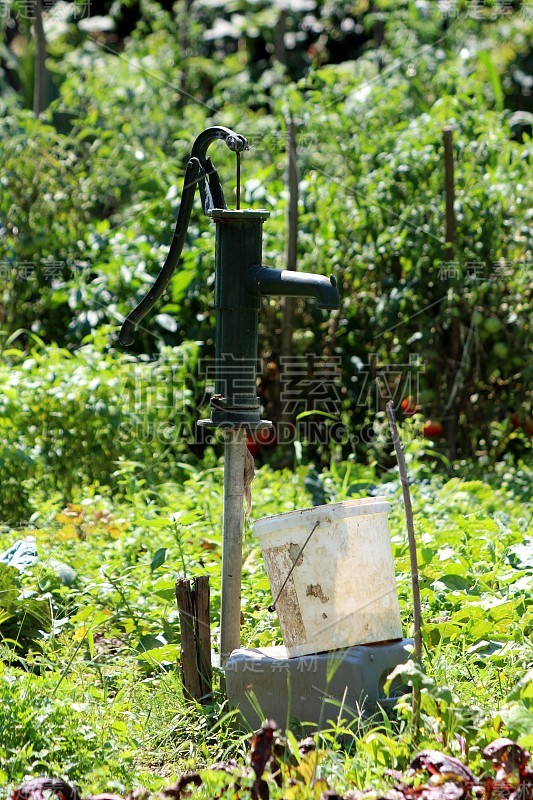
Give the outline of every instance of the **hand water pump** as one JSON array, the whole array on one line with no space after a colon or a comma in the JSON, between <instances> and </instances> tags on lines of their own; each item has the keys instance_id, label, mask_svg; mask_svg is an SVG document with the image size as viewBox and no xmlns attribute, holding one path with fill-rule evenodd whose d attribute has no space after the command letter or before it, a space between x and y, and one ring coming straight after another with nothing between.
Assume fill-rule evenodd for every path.
<instances>
[{"instance_id":1,"label":"hand water pump","mask_svg":"<svg viewBox=\"0 0 533 800\"><path fill-rule=\"evenodd\" d=\"M129 346L133 343L135 328L163 293L179 263L187 232L197 184L199 188L204 213L216 224L215 257L216 358L215 363L215 391L211 401L211 418L198 423L225 430L225 440L221 620L221 664L240 643L240 612L244 478L247 431L270 427L271 423L260 418L260 404L256 392L256 370L258 342L258 317L262 296L299 296L314 297L323 309L337 309L340 303L335 279L308 273L272 269L262 265L262 225L269 215L267 210L240 209L240 154L249 148L245 137L225 127L216 126L204 130L195 140L186 170L181 201L172 243L166 260L154 284L146 296L124 321L119 337L121 345ZM237 210L228 210L219 176L207 152L209 145L218 138L237 156Z\"/></svg>"}]
</instances>

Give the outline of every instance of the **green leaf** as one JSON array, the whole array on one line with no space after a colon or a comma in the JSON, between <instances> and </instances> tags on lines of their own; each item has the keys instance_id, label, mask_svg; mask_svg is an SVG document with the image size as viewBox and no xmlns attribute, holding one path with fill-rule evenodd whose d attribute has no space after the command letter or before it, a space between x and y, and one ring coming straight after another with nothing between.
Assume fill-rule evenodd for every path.
<instances>
[{"instance_id":1,"label":"green leaf","mask_svg":"<svg viewBox=\"0 0 533 800\"><path fill-rule=\"evenodd\" d=\"M512 738L517 736L530 734L533 730L533 713L529 710L521 703L516 703L509 708L500 710L500 714L505 724L509 730Z\"/></svg>"},{"instance_id":2,"label":"green leaf","mask_svg":"<svg viewBox=\"0 0 533 800\"><path fill-rule=\"evenodd\" d=\"M504 97L502 85L500 77L488 52L486 51L479 51L478 56L479 60L485 68L492 85L497 109L502 112L504 106Z\"/></svg>"},{"instance_id":3,"label":"green leaf","mask_svg":"<svg viewBox=\"0 0 533 800\"><path fill-rule=\"evenodd\" d=\"M169 580L164 578L160 578L153 583L152 594L164 600L173 600L175 596L175 580Z\"/></svg>"},{"instance_id":4,"label":"green leaf","mask_svg":"<svg viewBox=\"0 0 533 800\"><path fill-rule=\"evenodd\" d=\"M182 298L195 276L195 272L187 269L181 269L173 277L171 285L171 289L172 297L175 302Z\"/></svg>"},{"instance_id":5,"label":"green leaf","mask_svg":"<svg viewBox=\"0 0 533 800\"><path fill-rule=\"evenodd\" d=\"M150 566L150 570L153 572L158 568L165 562L167 553L167 548L162 547L157 550L154 555L151 561Z\"/></svg>"},{"instance_id":6,"label":"green leaf","mask_svg":"<svg viewBox=\"0 0 533 800\"><path fill-rule=\"evenodd\" d=\"M179 646L175 644L159 644L159 646L148 648L138 654L139 661L156 664L170 664L175 663L179 655Z\"/></svg>"},{"instance_id":7,"label":"green leaf","mask_svg":"<svg viewBox=\"0 0 533 800\"><path fill-rule=\"evenodd\" d=\"M16 605L19 593L18 572L16 568L0 562L0 608L9 609Z\"/></svg>"}]
</instances>

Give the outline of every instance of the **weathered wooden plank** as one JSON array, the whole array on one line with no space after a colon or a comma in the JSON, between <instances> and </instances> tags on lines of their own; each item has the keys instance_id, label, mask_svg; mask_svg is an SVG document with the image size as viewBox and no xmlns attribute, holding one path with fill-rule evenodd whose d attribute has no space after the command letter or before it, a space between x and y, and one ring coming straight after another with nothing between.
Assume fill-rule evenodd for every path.
<instances>
[{"instance_id":1,"label":"weathered wooden plank","mask_svg":"<svg viewBox=\"0 0 533 800\"><path fill-rule=\"evenodd\" d=\"M178 578L175 587L175 592L179 613L181 636L181 673L185 694L192 699L199 701L203 694L202 685L197 663L196 631L195 614L195 605L193 593L189 580L184 578Z\"/></svg>"},{"instance_id":2,"label":"weathered wooden plank","mask_svg":"<svg viewBox=\"0 0 533 800\"><path fill-rule=\"evenodd\" d=\"M201 576L194 579L194 595L196 615L196 638L197 662L202 690L202 696L201 701L205 703L212 698L212 673L210 627L210 592L208 576Z\"/></svg>"}]
</instances>

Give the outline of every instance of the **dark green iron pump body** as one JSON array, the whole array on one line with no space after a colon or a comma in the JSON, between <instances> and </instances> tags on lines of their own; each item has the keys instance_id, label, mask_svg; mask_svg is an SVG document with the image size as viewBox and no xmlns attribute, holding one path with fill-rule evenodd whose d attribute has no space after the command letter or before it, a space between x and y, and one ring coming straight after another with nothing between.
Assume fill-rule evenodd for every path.
<instances>
[{"instance_id":1,"label":"dark green iron pump body","mask_svg":"<svg viewBox=\"0 0 533 800\"><path fill-rule=\"evenodd\" d=\"M262 265L262 227L269 214L266 210L228 210L217 171L205 152L214 139L223 139L228 147L238 154L249 147L244 137L224 127L216 126L205 130L196 138L186 172L181 202L172 244L164 265L151 290L124 322L119 337L120 343L127 346L133 344L135 327L153 306L166 287L178 263L183 247L190 218L196 185L199 184L204 213L212 218L216 225L215 262L216 349L215 372L215 391L211 403L211 418L203 424L230 429L243 427L253 429L270 424L261 420L259 399L256 393L256 372L258 341L258 317L262 296L306 296L316 298L321 308L339 309L340 301L335 279L308 273L272 269Z\"/></svg>"}]
</instances>

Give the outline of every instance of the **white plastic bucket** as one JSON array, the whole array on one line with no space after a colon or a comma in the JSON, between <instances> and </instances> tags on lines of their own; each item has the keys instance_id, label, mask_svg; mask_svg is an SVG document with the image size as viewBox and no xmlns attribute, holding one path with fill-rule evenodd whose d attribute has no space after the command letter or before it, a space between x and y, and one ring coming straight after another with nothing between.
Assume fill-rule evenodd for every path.
<instances>
[{"instance_id":1,"label":"white plastic bucket","mask_svg":"<svg viewBox=\"0 0 533 800\"><path fill-rule=\"evenodd\" d=\"M299 656L358 645L394 640L402 637L401 624L388 522L389 505L384 497L370 497L281 514L257 520L253 526L253 533L259 540L274 600L280 594L276 606L285 646L289 657ZM316 523L317 527L308 539Z\"/></svg>"}]
</instances>

